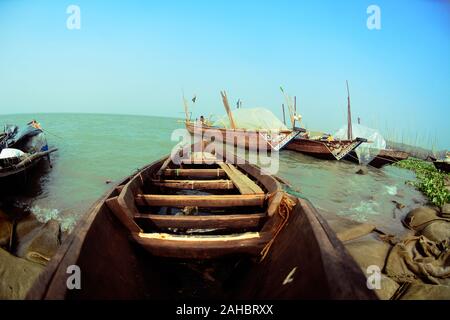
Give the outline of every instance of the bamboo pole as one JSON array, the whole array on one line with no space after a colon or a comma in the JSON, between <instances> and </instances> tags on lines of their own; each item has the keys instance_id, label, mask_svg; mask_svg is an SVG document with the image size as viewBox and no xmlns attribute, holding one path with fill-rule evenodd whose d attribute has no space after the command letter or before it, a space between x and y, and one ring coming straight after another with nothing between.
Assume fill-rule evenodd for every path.
<instances>
[{"instance_id":1,"label":"bamboo pole","mask_svg":"<svg viewBox=\"0 0 450 320\"><path fill-rule=\"evenodd\" d=\"M346 80L347 89L348 97L348 120L347 118L348 124L348 140L352 140L352 124L351 115L350 98L349 91L348 80Z\"/></svg>"},{"instance_id":2,"label":"bamboo pole","mask_svg":"<svg viewBox=\"0 0 450 320\"><path fill-rule=\"evenodd\" d=\"M284 104L282 104L283 119L283 122L286 126L285 112Z\"/></svg>"},{"instance_id":3,"label":"bamboo pole","mask_svg":"<svg viewBox=\"0 0 450 320\"><path fill-rule=\"evenodd\" d=\"M294 114L296 117L297 113L297 100L295 95L294 97ZM293 130L295 127L295 122L296 120L294 116Z\"/></svg>"},{"instance_id":4,"label":"bamboo pole","mask_svg":"<svg viewBox=\"0 0 450 320\"><path fill-rule=\"evenodd\" d=\"M294 111L289 100L289 98L285 92L284 91L282 87L280 87L280 89L284 96L286 103L288 107L291 122L293 129L295 126L295 124Z\"/></svg>"},{"instance_id":5,"label":"bamboo pole","mask_svg":"<svg viewBox=\"0 0 450 320\"><path fill-rule=\"evenodd\" d=\"M185 112L186 122L190 121L189 120L189 109L187 101L185 98L184 94L183 96L183 100Z\"/></svg>"},{"instance_id":6,"label":"bamboo pole","mask_svg":"<svg viewBox=\"0 0 450 320\"><path fill-rule=\"evenodd\" d=\"M230 109L226 93L225 91L221 91L222 100L225 108L227 112L230 122L231 125L233 129L236 129L236 124L235 124L231 109Z\"/></svg>"}]
</instances>

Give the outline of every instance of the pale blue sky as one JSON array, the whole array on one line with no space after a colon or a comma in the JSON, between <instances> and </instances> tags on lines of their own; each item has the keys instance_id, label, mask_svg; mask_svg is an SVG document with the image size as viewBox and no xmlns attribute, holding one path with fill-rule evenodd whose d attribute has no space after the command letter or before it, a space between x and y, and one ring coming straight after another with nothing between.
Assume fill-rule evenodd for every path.
<instances>
[{"instance_id":1,"label":"pale blue sky","mask_svg":"<svg viewBox=\"0 0 450 320\"><path fill-rule=\"evenodd\" d=\"M197 114L224 114L219 91L225 89L233 105L239 97L244 107L265 106L280 117L283 98L279 89L280 84L292 95L297 95L299 110L308 128L333 132L346 122L346 97L345 80L349 79L354 120L360 115L363 124L378 128L389 138L414 142L417 130L420 144L426 145L437 136L438 148L450 148L450 2L433 0L384 1L192 1L64 1L0 0L0 113L73 112L119 113L182 117L181 93L183 89L187 96L197 95L198 102L193 111ZM381 7L381 30L368 30L366 9L371 3ZM81 30L66 29L67 8L72 3L81 8Z\"/></svg>"}]
</instances>

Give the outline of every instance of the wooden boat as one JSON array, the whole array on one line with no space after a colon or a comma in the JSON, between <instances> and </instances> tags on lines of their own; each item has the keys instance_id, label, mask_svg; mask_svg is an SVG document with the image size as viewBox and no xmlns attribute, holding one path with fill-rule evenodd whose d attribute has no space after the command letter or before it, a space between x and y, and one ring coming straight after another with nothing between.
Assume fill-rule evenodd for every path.
<instances>
[{"instance_id":1,"label":"wooden boat","mask_svg":"<svg viewBox=\"0 0 450 320\"><path fill-rule=\"evenodd\" d=\"M445 172L449 173L450 171L450 163L444 160L435 160L437 161L433 161L433 163L436 168L437 169L442 171Z\"/></svg>"},{"instance_id":2,"label":"wooden boat","mask_svg":"<svg viewBox=\"0 0 450 320\"><path fill-rule=\"evenodd\" d=\"M297 137L289 142L285 148L285 149L299 152L322 159L331 160L339 160L343 158L356 149L362 143L367 141L366 139L358 138L351 140L335 140L329 141L326 139L317 139L317 140L299 137Z\"/></svg>"},{"instance_id":3,"label":"wooden boat","mask_svg":"<svg viewBox=\"0 0 450 320\"><path fill-rule=\"evenodd\" d=\"M399 161L405 160L409 158L409 153L401 151L389 149L382 149L378 154L369 164L371 166L376 168L380 168L386 165L389 165L395 163Z\"/></svg>"},{"instance_id":4,"label":"wooden boat","mask_svg":"<svg viewBox=\"0 0 450 320\"><path fill-rule=\"evenodd\" d=\"M283 192L280 183L275 177L263 174L259 168L246 162L234 165L232 161L233 157L184 150L188 157L178 166L173 159L164 158L145 167L123 181L110 191L90 209L69 236L28 293L27 299L171 299L175 298L226 299L292 299L309 298L332 299L376 299L375 293L367 289L365 276L323 219L308 201L291 197ZM81 290L68 290L66 284L73 264L81 269Z\"/></svg>"},{"instance_id":5,"label":"wooden boat","mask_svg":"<svg viewBox=\"0 0 450 320\"><path fill-rule=\"evenodd\" d=\"M191 135L197 135L202 138L212 137L216 137L214 141L221 142L232 145L235 147L244 148L248 150L256 151L264 148L269 151L278 151L284 147L297 136L301 132L289 130L274 133L267 130L227 129L209 126L205 124L201 125L192 121L186 120L185 124L186 128Z\"/></svg>"},{"instance_id":6,"label":"wooden boat","mask_svg":"<svg viewBox=\"0 0 450 320\"><path fill-rule=\"evenodd\" d=\"M294 139L293 139L284 147L288 150L299 152L321 159L330 160L340 160L348 155L364 142L368 141L363 138L359 138L353 139L352 135L352 131L350 105L350 98L348 92L348 136L346 140L341 139L337 140L333 139L328 139L329 135L314 138L310 138L308 133L302 133ZM295 119L293 113L297 113L296 102L293 107L289 101L289 97L285 95L286 100L291 116L291 121L295 127ZM347 92L348 90L348 82L347 84Z\"/></svg>"},{"instance_id":7,"label":"wooden boat","mask_svg":"<svg viewBox=\"0 0 450 320\"><path fill-rule=\"evenodd\" d=\"M201 139L207 139L210 137L214 137L215 141L233 145L233 147L238 147L250 150L257 151L263 148L269 151L278 151L281 149L299 134L302 130L277 130L277 131L265 129L257 130L253 130L238 128L236 127L232 112L229 106L228 100L225 92L221 92L222 100L230 120L231 128L228 129L211 126L203 122L195 122L190 120L186 100L184 100L186 117L185 124L186 128L191 135L197 136Z\"/></svg>"},{"instance_id":8,"label":"wooden boat","mask_svg":"<svg viewBox=\"0 0 450 320\"><path fill-rule=\"evenodd\" d=\"M42 159L46 159L50 161L49 155L58 150L55 148L49 149L43 130L37 122L34 120L25 127L19 130L18 126L8 126L2 134L0 138L0 181L8 187L18 179L20 182L19 176L26 174L32 168L38 164Z\"/></svg>"},{"instance_id":9,"label":"wooden boat","mask_svg":"<svg viewBox=\"0 0 450 320\"><path fill-rule=\"evenodd\" d=\"M389 149L382 149L367 165L377 168L381 168L388 165L395 163L399 161L409 159L409 153L401 151ZM356 163L360 163L356 152L352 152L344 159Z\"/></svg>"}]
</instances>

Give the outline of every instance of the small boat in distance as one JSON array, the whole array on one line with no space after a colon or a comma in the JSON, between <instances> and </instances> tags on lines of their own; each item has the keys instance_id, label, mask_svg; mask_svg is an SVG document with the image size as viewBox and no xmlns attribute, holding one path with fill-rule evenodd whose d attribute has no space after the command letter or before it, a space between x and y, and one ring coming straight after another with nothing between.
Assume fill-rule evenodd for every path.
<instances>
[{"instance_id":1,"label":"small boat in distance","mask_svg":"<svg viewBox=\"0 0 450 320\"><path fill-rule=\"evenodd\" d=\"M181 155L178 162L176 157L166 157L147 166L121 182L96 203L84 216L39 277L27 295L28 299L278 299L377 299L375 293L367 288L364 274L327 224L307 200L292 197L283 192L280 183L275 177L263 174L259 168L247 162L237 161L234 155L202 152L205 146L202 142L171 154ZM82 270L82 290L67 289L68 267L74 265Z\"/></svg>"},{"instance_id":2,"label":"small boat in distance","mask_svg":"<svg viewBox=\"0 0 450 320\"><path fill-rule=\"evenodd\" d=\"M44 132L39 123L34 120L22 128L12 125L7 125L2 133L0 133L0 180L2 184L14 182L20 175L24 174L43 159L50 161L50 154L58 150L55 148L49 149Z\"/></svg>"},{"instance_id":3,"label":"small boat in distance","mask_svg":"<svg viewBox=\"0 0 450 320\"><path fill-rule=\"evenodd\" d=\"M380 152L366 165L377 168L381 168L387 165L391 165L392 164L409 158L409 153L402 151L390 149L382 149L378 151ZM355 163L359 163L357 154L353 151L344 159Z\"/></svg>"},{"instance_id":4,"label":"small boat in distance","mask_svg":"<svg viewBox=\"0 0 450 320\"><path fill-rule=\"evenodd\" d=\"M449 173L450 171L450 154L448 151L446 154L446 158L441 160L434 160L433 163L436 169L440 170L444 172Z\"/></svg>"},{"instance_id":5,"label":"small boat in distance","mask_svg":"<svg viewBox=\"0 0 450 320\"><path fill-rule=\"evenodd\" d=\"M302 133L294 139L293 139L287 144L286 149L306 154L320 159L333 160L340 160L345 157L363 143L368 141L365 138L359 138L353 139L351 127L350 97L348 91L348 135L347 139L335 139L330 135L321 135L317 137L311 138L308 132ZM291 116L292 123L295 128L295 117L292 113L297 113L296 100L293 107L288 96L285 93L285 97ZM348 90L348 82L347 84L347 92Z\"/></svg>"},{"instance_id":6,"label":"small boat in distance","mask_svg":"<svg viewBox=\"0 0 450 320\"><path fill-rule=\"evenodd\" d=\"M236 124L234 117L229 105L227 96L225 92L221 92L222 100L229 119L230 128L213 126L208 123L201 117L201 121L191 121L189 114L187 102L183 97L186 115L185 124L186 128L190 134L200 136L200 138L214 136L217 142L221 142L231 144L235 147L246 148L244 149L257 151L264 147L269 151L279 151L300 133L300 131L292 130L279 130L279 128L267 128L251 129L239 128ZM273 116L270 111L266 110L267 114Z\"/></svg>"},{"instance_id":7,"label":"small boat in distance","mask_svg":"<svg viewBox=\"0 0 450 320\"><path fill-rule=\"evenodd\" d=\"M307 138L301 134L300 136L292 140L285 148L287 150L295 151L303 153L320 159L331 160L340 160L345 157L363 143L368 140L362 138L358 138L351 140L330 140L326 137L322 137L315 139Z\"/></svg>"}]
</instances>

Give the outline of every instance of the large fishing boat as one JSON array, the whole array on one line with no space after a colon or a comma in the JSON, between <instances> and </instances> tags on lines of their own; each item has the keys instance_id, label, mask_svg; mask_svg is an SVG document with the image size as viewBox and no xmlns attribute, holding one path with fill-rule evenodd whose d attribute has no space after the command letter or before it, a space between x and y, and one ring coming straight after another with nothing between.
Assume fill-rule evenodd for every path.
<instances>
[{"instance_id":1,"label":"large fishing boat","mask_svg":"<svg viewBox=\"0 0 450 320\"><path fill-rule=\"evenodd\" d=\"M251 126L246 128L240 127L236 124L235 117L229 105L227 96L225 92L221 92L222 99L229 121L229 127L212 126L212 125L203 120L191 121L189 115L187 102L184 99L186 117L185 124L186 128L191 135L208 138L213 137L215 141L233 145L233 146L255 151L263 149L270 151L278 151L285 146L302 131L296 130L290 130L286 128L280 128L279 123L277 127L256 126ZM266 123L272 119L276 122L277 120L269 110L262 109L263 114L260 114L259 117L267 117L261 120ZM254 110L256 116L259 110Z\"/></svg>"}]
</instances>

